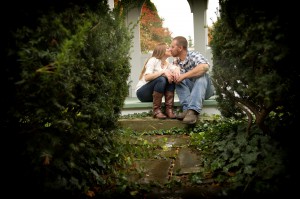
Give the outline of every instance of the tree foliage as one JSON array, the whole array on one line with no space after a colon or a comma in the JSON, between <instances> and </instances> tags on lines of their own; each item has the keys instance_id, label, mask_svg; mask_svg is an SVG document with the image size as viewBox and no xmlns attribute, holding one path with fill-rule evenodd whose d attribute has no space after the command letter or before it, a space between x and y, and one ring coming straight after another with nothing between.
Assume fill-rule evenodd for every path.
<instances>
[{"instance_id":1,"label":"tree foliage","mask_svg":"<svg viewBox=\"0 0 300 199\"><path fill-rule=\"evenodd\" d=\"M272 113L283 114L291 119L298 115L299 106L297 100L299 96L297 90L296 86L299 82L299 68L291 61L294 59L292 47L293 43L292 31L293 25L291 18L292 8L287 5L278 4L273 2L271 7L268 1L250 1L220 0L220 18L214 25L212 32L213 39L211 43L214 67L213 68L213 77L218 96L217 100L219 103L222 115L229 117L231 116L238 117L247 115L249 120L249 127L254 119L256 123L266 134L270 130L266 122Z\"/></svg>"},{"instance_id":2,"label":"tree foliage","mask_svg":"<svg viewBox=\"0 0 300 199\"><path fill-rule=\"evenodd\" d=\"M142 7L140 22L140 32L141 40L140 38L141 46L141 51L144 52L148 52L153 50L155 46L159 43L170 43L172 38L171 37L171 33L168 28L163 27L163 19L160 18L157 12L157 10L154 4L149 0L146 0Z\"/></svg>"}]
</instances>

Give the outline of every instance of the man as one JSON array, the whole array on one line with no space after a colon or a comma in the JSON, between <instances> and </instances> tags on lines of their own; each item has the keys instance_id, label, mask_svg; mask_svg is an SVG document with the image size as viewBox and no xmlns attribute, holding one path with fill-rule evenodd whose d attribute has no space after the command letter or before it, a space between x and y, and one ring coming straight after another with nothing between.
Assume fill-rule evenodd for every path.
<instances>
[{"instance_id":1,"label":"man","mask_svg":"<svg viewBox=\"0 0 300 199\"><path fill-rule=\"evenodd\" d=\"M187 51L188 43L185 37L179 36L173 39L170 47L171 53L174 58L173 64L174 64L180 67L174 74L174 81L176 84L176 92L179 98L180 103L182 107L182 113L177 115L177 119L182 120L186 124L193 124L197 122L199 115L202 109L204 99L207 99L213 95L214 95L214 88L211 81L210 77L208 73L210 65L207 60L203 55L198 52L192 51Z\"/></svg>"}]
</instances>

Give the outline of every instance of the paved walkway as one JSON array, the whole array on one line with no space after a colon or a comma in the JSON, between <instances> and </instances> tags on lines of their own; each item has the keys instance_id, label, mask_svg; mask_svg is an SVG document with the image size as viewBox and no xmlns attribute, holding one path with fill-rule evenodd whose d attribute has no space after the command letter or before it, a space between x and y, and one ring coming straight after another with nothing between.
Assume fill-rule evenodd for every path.
<instances>
[{"instance_id":1,"label":"paved walkway","mask_svg":"<svg viewBox=\"0 0 300 199\"><path fill-rule=\"evenodd\" d=\"M182 187L178 186L175 190L162 188L163 189L155 189L150 193L148 194L146 198L167 198L171 199L178 198L176 199L185 198L202 198L204 199L211 198L221 191L219 187L215 186L212 179L208 177L202 181L201 186L192 186L189 182L189 175L195 173L200 172L202 168L200 159L201 155L198 151L194 150L189 146L190 142L190 137L186 135L145 135L141 137L151 143L159 145L161 146L157 149L155 157L143 160L137 160L136 163L138 169L142 170L145 175L141 178L132 176L132 180L139 182L137 183L145 184L155 182L163 186L169 183L176 182L182 183ZM169 129L172 127L176 126L184 128L184 124L177 120L162 120L147 118L143 118L139 119L131 119L120 121L124 128L125 127L141 132L146 130L159 129Z\"/></svg>"}]
</instances>

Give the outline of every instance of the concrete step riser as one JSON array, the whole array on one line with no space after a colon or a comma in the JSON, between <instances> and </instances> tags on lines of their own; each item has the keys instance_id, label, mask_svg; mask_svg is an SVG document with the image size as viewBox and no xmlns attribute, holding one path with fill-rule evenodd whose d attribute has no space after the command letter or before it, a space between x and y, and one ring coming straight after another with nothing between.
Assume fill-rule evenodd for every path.
<instances>
[{"instance_id":1,"label":"concrete step riser","mask_svg":"<svg viewBox=\"0 0 300 199\"><path fill-rule=\"evenodd\" d=\"M138 119L140 118L134 119L120 119L119 122L121 127L126 129L128 128L135 131L141 132L145 131L162 130L168 130L176 127L179 128L185 128L187 124L183 124L180 120L174 119L156 119L152 118L148 117L150 118L144 118Z\"/></svg>"}]
</instances>

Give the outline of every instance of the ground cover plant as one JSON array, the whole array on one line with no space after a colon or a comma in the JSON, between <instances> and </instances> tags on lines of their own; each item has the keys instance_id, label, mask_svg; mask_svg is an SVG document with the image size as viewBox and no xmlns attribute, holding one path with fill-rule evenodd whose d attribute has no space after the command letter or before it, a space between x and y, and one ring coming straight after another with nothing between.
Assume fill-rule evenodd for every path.
<instances>
[{"instance_id":1,"label":"ground cover plant","mask_svg":"<svg viewBox=\"0 0 300 199\"><path fill-rule=\"evenodd\" d=\"M204 183L207 178L212 178L213 182L211 186L219 187L214 194L214 198L249 198L257 196L287 196L294 192L294 180L290 168L291 165L289 153L289 148L284 145L274 138L268 135L264 135L262 131L253 124L251 137L248 135L247 130L248 122L246 118L242 119L226 118L217 115L205 120L201 120L196 125L181 129L176 128L167 130L153 130L141 133L135 132L128 133L132 136L136 136L141 141L136 143L136 146L147 143L142 136L148 135L152 136L163 135L185 135L189 137L190 141L188 147L198 151L201 155L202 167L201 173L191 174L182 178L175 178L161 188L168 190L176 189L177 188L198 186L200 192L203 185L208 186ZM144 191L148 192L149 190L139 187ZM155 147L157 143L152 143ZM277 119L277 117L272 118Z\"/></svg>"}]
</instances>

